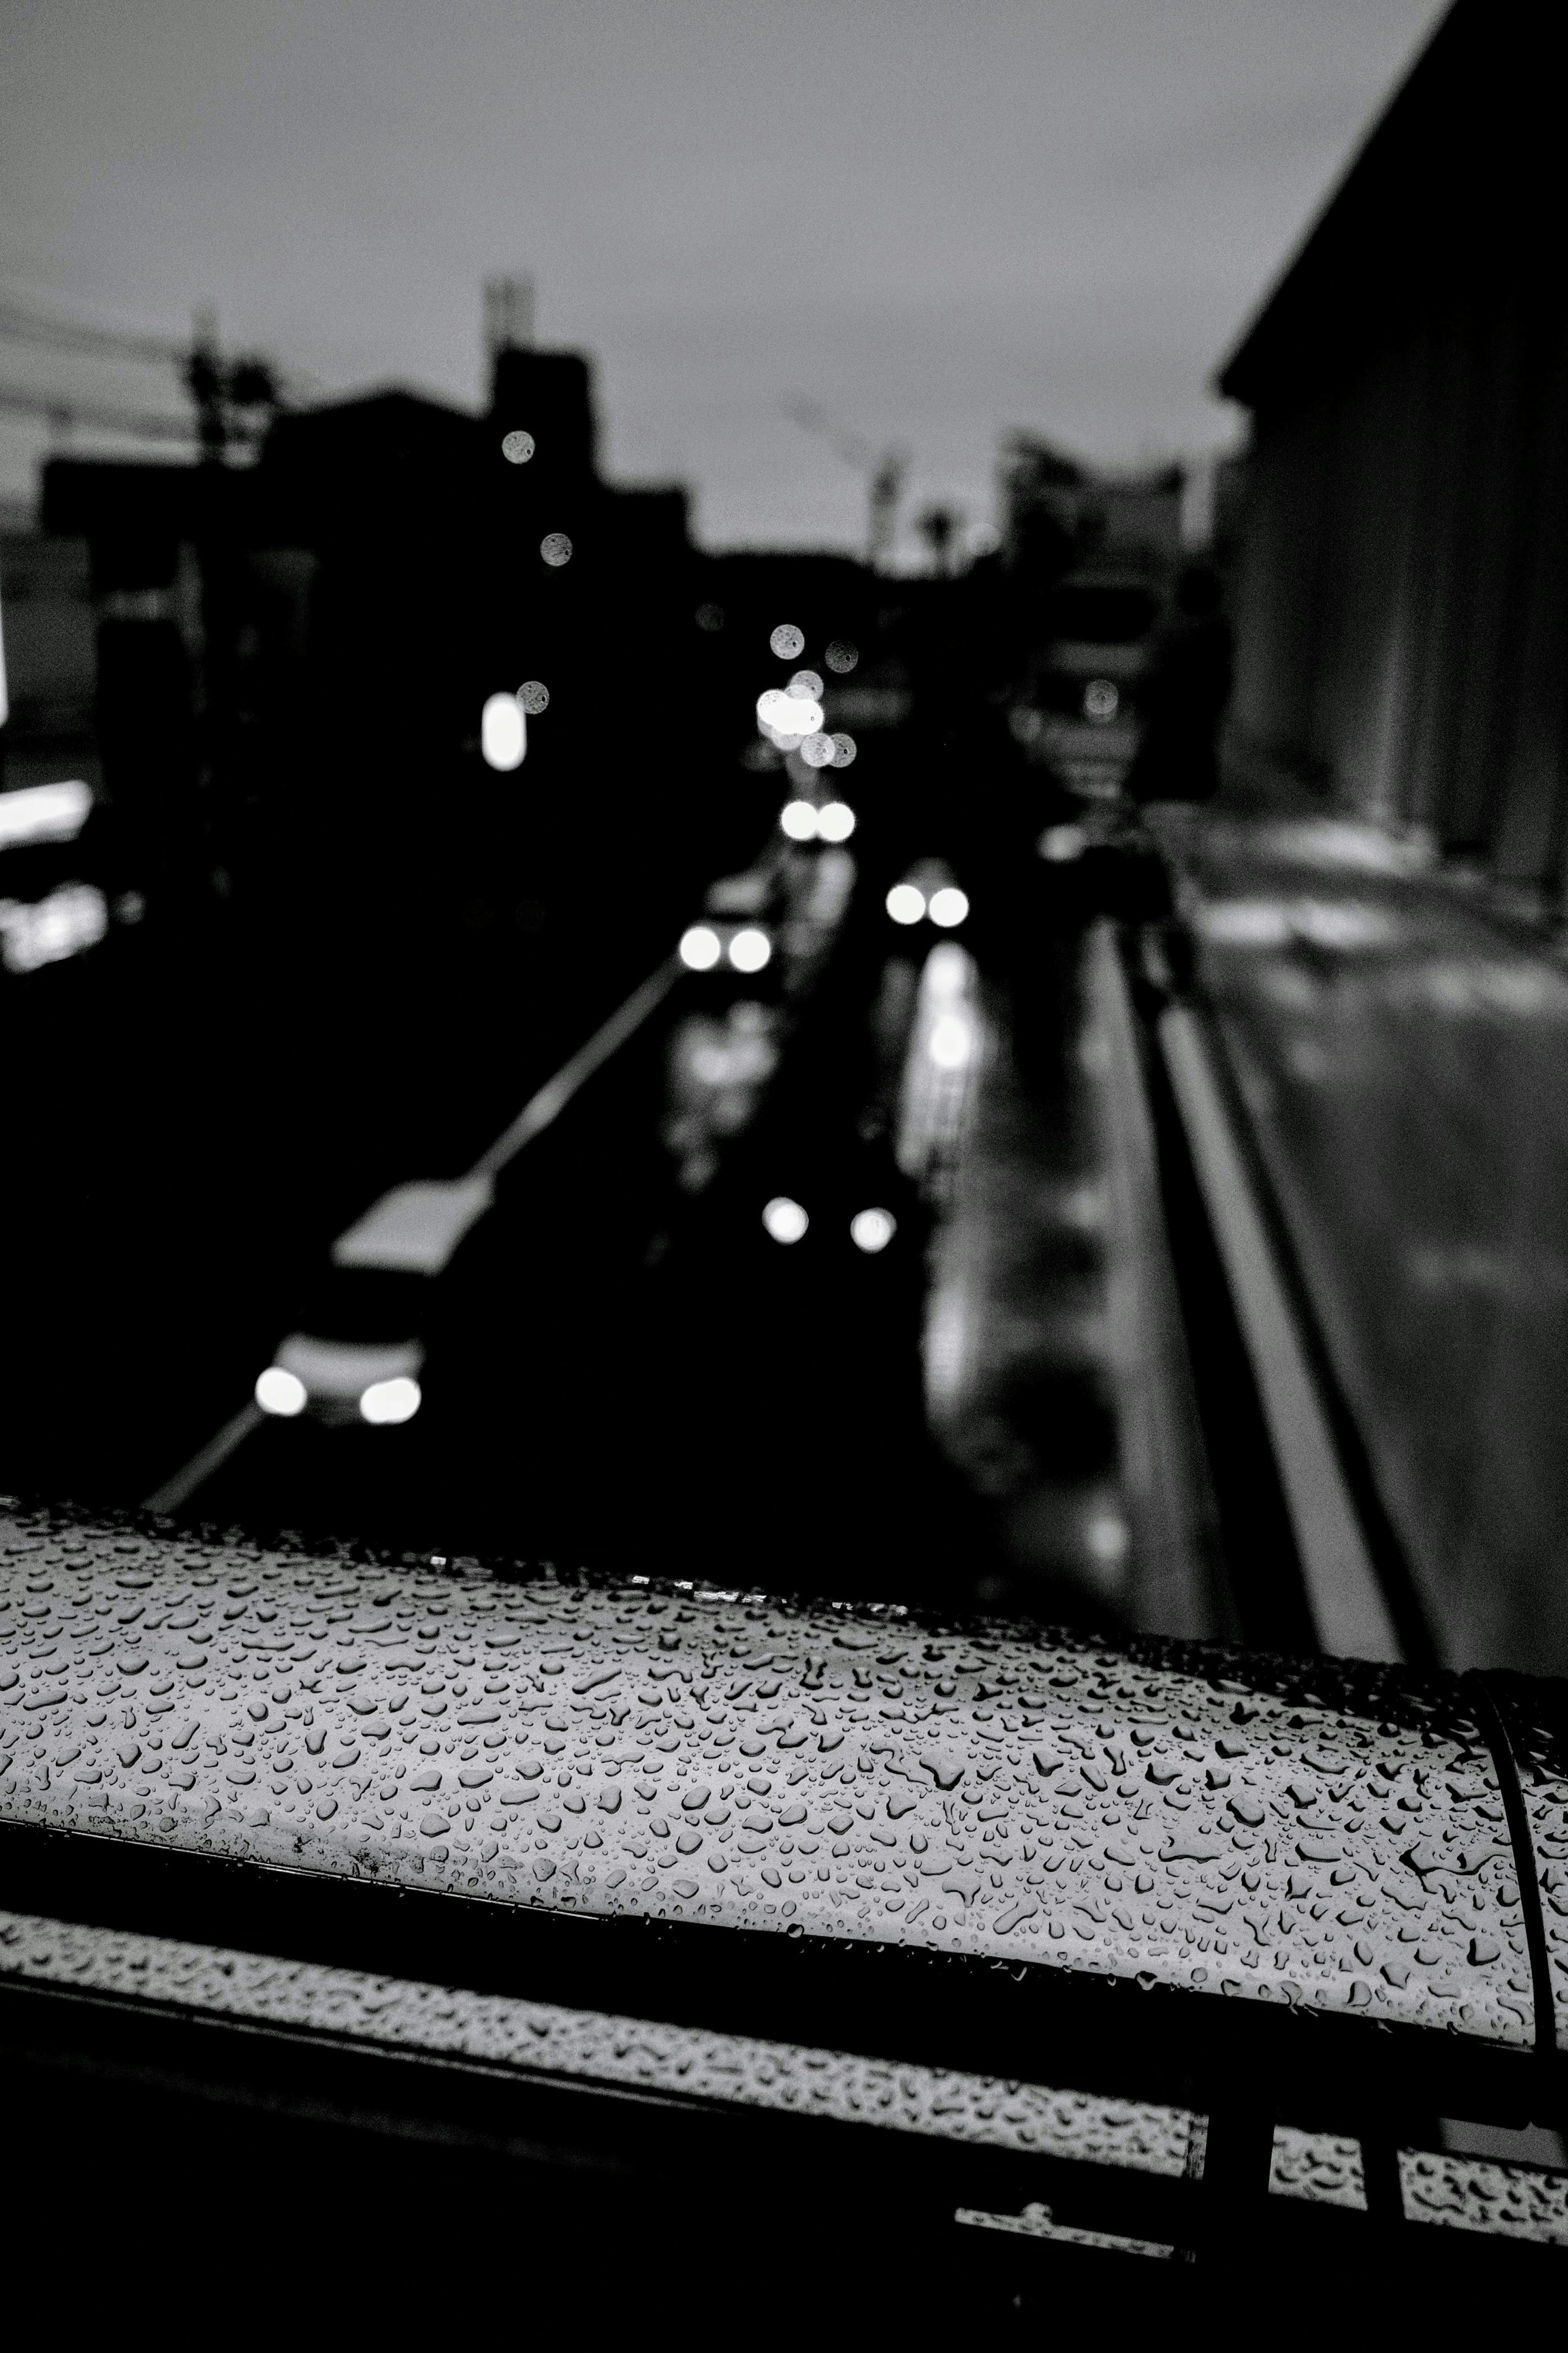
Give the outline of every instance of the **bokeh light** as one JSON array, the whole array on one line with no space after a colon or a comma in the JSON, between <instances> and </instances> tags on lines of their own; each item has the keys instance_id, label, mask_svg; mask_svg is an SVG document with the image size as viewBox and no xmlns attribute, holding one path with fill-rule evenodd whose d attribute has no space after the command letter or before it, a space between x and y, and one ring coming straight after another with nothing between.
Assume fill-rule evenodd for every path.
<instances>
[{"instance_id":1,"label":"bokeh light","mask_svg":"<svg viewBox=\"0 0 1568 2353\"><path fill-rule=\"evenodd\" d=\"M789 1197L774 1197L765 1206L762 1213L764 1228L774 1241L786 1245L794 1244L803 1239L808 1228L809 1219L805 1208Z\"/></svg>"},{"instance_id":2,"label":"bokeh light","mask_svg":"<svg viewBox=\"0 0 1568 2353\"><path fill-rule=\"evenodd\" d=\"M308 1400L305 1386L296 1375L274 1364L262 1372L256 1382L254 1394L257 1404L268 1414L286 1418L293 1418L303 1411Z\"/></svg>"},{"instance_id":3,"label":"bokeh light","mask_svg":"<svg viewBox=\"0 0 1568 2353\"><path fill-rule=\"evenodd\" d=\"M825 733L819 733L806 738L801 745L801 755L811 768L819 769L834 765L835 752L832 739Z\"/></svg>"},{"instance_id":4,"label":"bokeh light","mask_svg":"<svg viewBox=\"0 0 1568 2353\"><path fill-rule=\"evenodd\" d=\"M805 639L803 632L795 624L784 623L774 628L770 636L771 649L778 659L792 660L797 659L804 650Z\"/></svg>"},{"instance_id":5,"label":"bokeh light","mask_svg":"<svg viewBox=\"0 0 1568 2353\"><path fill-rule=\"evenodd\" d=\"M360 1413L365 1421L377 1425L391 1425L407 1422L418 1410L423 1398L418 1383L411 1377L403 1376L371 1384L362 1394L359 1402Z\"/></svg>"},{"instance_id":6,"label":"bokeh light","mask_svg":"<svg viewBox=\"0 0 1568 2353\"><path fill-rule=\"evenodd\" d=\"M526 727L522 707L515 695L497 692L487 699L481 713L480 741L483 758L489 767L506 773L521 766L526 753Z\"/></svg>"},{"instance_id":7,"label":"bokeh light","mask_svg":"<svg viewBox=\"0 0 1568 2353\"><path fill-rule=\"evenodd\" d=\"M928 910L931 920L941 928L951 929L964 922L970 913L970 903L966 894L959 888L951 885L940 888L931 894Z\"/></svg>"},{"instance_id":8,"label":"bokeh light","mask_svg":"<svg viewBox=\"0 0 1568 2353\"><path fill-rule=\"evenodd\" d=\"M525 713L530 716L537 716L546 710L550 702L549 690L541 681L530 680L518 688L516 699Z\"/></svg>"},{"instance_id":9,"label":"bokeh light","mask_svg":"<svg viewBox=\"0 0 1568 2353\"><path fill-rule=\"evenodd\" d=\"M819 701L825 691L824 681L819 673L808 669L803 669L793 674L786 691L797 699Z\"/></svg>"},{"instance_id":10,"label":"bokeh light","mask_svg":"<svg viewBox=\"0 0 1568 2353\"><path fill-rule=\"evenodd\" d=\"M518 466L526 463L534 456L536 445L533 436L525 430L520 428L509 431L502 439L501 447L503 455L509 462Z\"/></svg>"},{"instance_id":11,"label":"bokeh light","mask_svg":"<svg viewBox=\"0 0 1568 2353\"><path fill-rule=\"evenodd\" d=\"M859 658L858 649L851 641L839 639L829 644L826 651L825 659L828 669L838 675L847 674L857 667Z\"/></svg>"},{"instance_id":12,"label":"bokeh light","mask_svg":"<svg viewBox=\"0 0 1568 2353\"><path fill-rule=\"evenodd\" d=\"M836 800L826 805L818 812L817 826L820 838L828 842L842 842L855 831L857 821L855 812L846 802Z\"/></svg>"},{"instance_id":13,"label":"bokeh light","mask_svg":"<svg viewBox=\"0 0 1568 2353\"><path fill-rule=\"evenodd\" d=\"M850 1235L855 1246L867 1254L877 1254L886 1249L897 1232L897 1221L889 1212L879 1208L868 1208L857 1213L850 1222Z\"/></svg>"},{"instance_id":14,"label":"bokeh light","mask_svg":"<svg viewBox=\"0 0 1568 2353\"><path fill-rule=\"evenodd\" d=\"M962 1015L950 1012L941 1016L932 1026L928 1050L931 1060L939 1070L954 1071L961 1069L969 1059L972 1049L972 1031L970 1022Z\"/></svg>"},{"instance_id":15,"label":"bokeh light","mask_svg":"<svg viewBox=\"0 0 1568 2353\"><path fill-rule=\"evenodd\" d=\"M858 755L858 747L852 734L840 731L834 733L831 738L834 748L833 767L839 769L847 767L853 763Z\"/></svg>"},{"instance_id":16,"label":"bokeh light","mask_svg":"<svg viewBox=\"0 0 1568 2353\"><path fill-rule=\"evenodd\" d=\"M782 828L791 839L803 842L816 839L817 831L817 810L809 801L793 798L782 810L779 821Z\"/></svg>"},{"instance_id":17,"label":"bokeh light","mask_svg":"<svg viewBox=\"0 0 1568 2353\"><path fill-rule=\"evenodd\" d=\"M687 967L695 971L708 971L719 963L722 948L718 934L708 925L696 925L689 928L682 935L679 944L679 958Z\"/></svg>"},{"instance_id":18,"label":"bokeh light","mask_svg":"<svg viewBox=\"0 0 1568 2353\"><path fill-rule=\"evenodd\" d=\"M821 732L823 713L820 704L810 699L793 696L785 690L771 689L758 698L756 709L759 724L772 736L797 740Z\"/></svg>"},{"instance_id":19,"label":"bokeh light","mask_svg":"<svg viewBox=\"0 0 1568 2353\"><path fill-rule=\"evenodd\" d=\"M885 901L887 913L895 923L906 926L915 924L922 920L926 912L926 902L923 892L912 883L903 882L891 887Z\"/></svg>"},{"instance_id":20,"label":"bokeh light","mask_svg":"<svg viewBox=\"0 0 1568 2353\"><path fill-rule=\"evenodd\" d=\"M546 565L559 569L571 560L574 551L573 542L565 533L554 532L546 535L541 543L540 553Z\"/></svg>"},{"instance_id":21,"label":"bokeh light","mask_svg":"<svg viewBox=\"0 0 1568 2353\"><path fill-rule=\"evenodd\" d=\"M1086 684L1083 695L1083 711L1090 720L1102 723L1115 718L1120 705L1119 690L1112 681L1097 677Z\"/></svg>"},{"instance_id":22,"label":"bokeh light","mask_svg":"<svg viewBox=\"0 0 1568 2353\"><path fill-rule=\"evenodd\" d=\"M748 974L759 971L766 965L772 956L772 944L766 933L756 926L745 926L735 933L729 944L729 960L735 969Z\"/></svg>"}]
</instances>

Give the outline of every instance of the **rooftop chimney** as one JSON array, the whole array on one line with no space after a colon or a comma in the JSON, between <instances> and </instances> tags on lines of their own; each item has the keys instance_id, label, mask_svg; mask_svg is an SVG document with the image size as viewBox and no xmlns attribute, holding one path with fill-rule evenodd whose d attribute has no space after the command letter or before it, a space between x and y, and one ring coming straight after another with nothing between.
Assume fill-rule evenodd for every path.
<instances>
[{"instance_id":1,"label":"rooftop chimney","mask_svg":"<svg viewBox=\"0 0 1568 2353\"><path fill-rule=\"evenodd\" d=\"M531 278L493 277L486 281L484 290L487 374L493 378L495 364L500 353L509 349L531 349L533 339L533 284Z\"/></svg>"}]
</instances>

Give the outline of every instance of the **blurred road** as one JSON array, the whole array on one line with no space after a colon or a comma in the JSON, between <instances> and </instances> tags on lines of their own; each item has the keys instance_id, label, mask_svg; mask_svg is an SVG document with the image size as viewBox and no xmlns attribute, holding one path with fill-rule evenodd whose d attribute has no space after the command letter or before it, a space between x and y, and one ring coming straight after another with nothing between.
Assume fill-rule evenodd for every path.
<instances>
[{"instance_id":1,"label":"blurred road","mask_svg":"<svg viewBox=\"0 0 1568 2353\"><path fill-rule=\"evenodd\" d=\"M1186 913L1201 945L1200 973L1286 1244L1392 1538L1438 1655L1454 1667L1509 1665L1568 1673L1568 972L1537 931L1511 923L1379 830L1328 818L1270 820L1168 810L1156 818L1186 878Z\"/></svg>"}]
</instances>

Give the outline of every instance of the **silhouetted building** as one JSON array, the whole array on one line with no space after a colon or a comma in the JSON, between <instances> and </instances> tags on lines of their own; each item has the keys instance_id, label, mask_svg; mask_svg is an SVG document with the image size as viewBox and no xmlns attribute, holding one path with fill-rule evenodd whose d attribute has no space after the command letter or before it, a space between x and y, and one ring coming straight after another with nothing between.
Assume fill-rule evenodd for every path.
<instances>
[{"instance_id":1,"label":"silhouetted building","mask_svg":"<svg viewBox=\"0 0 1568 2353\"><path fill-rule=\"evenodd\" d=\"M81 539L46 536L19 516L10 527L0 529L0 626L3 629L6 711L0 719L0 786L17 787L72 776L97 782L97 756L93 716L96 679L94 607L89 550Z\"/></svg>"},{"instance_id":2,"label":"silhouetted building","mask_svg":"<svg viewBox=\"0 0 1568 2353\"><path fill-rule=\"evenodd\" d=\"M1458 0L1391 103L1306 243L1219 377L1221 390L1253 412L1244 539L1236 597L1240 645L1228 742L1232 771L1259 786L1309 792L1375 818L1426 828L1444 849L1485 861L1496 876L1551 901L1561 892L1565 843L1565 598L1568 595L1568 333L1562 296L1563 245L1556 74L1549 69L1548 18L1524 6Z\"/></svg>"},{"instance_id":3,"label":"silhouetted building","mask_svg":"<svg viewBox=\"0 0 1568 2353\"><path fill-rule=\"evenodd\" d=\"M1026 582L1053 577L1071 567L1103 566L1121 572L1138 570L1162 581L1173 570L1181 553L1184 473L1180 464L1120 472L1084 465L1033 434L1016 432L1004 438L999 473L1005 555L1009 568Z\"/></svg>"}]
</instances>

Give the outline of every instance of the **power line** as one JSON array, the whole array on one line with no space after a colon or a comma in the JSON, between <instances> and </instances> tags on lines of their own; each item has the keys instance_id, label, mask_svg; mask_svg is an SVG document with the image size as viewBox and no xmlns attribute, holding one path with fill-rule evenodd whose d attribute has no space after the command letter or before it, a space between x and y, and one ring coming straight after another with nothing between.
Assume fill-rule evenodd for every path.
<instances>
[{"instance_id":1,"label":"power line","mask_svg":"<svg viewBox=\"0 0 1568 2353\"><path fill-rule=\"evenodd\" d=\"M123 359L132 358L157 364L184 364L188 355L190 343L169 338L101 327L38 311L8 297L0 296L0 336L47 347Z\"/></svg>"},{"instance_id":2,"label":"power line","mask_svg":"<svg viewBox=\"0 0 1568 2353\"><path fill-rule=\"evenodd\" d=\"M111 404L82 400L24 387L0 385L0 411L44 417L63 428L80 425L146 438L189 444L200 438L197 420L121 408ZM256 438L256 428L233 420L225 427L230 438Z\"/></svg>"},{"instance_id":3,"label":"power line","mask_svg":"<svg viewBox=\"0 0 1568 2353\"><path fill-rule=\"evenodd\" d=\"M176 366L184 381L196 350L211 345L216 352L216 329L210 320L199 319L193 337L184 341L131 331L113 329L38 310L10 296L0 294L0 339L105 359ZM301 368L270 369L275 382L291 399L323 397L327 388L312 372ZM53 405L79 411L85 417L90 405L72 401Z\"/></svg>"}]
</instances>

